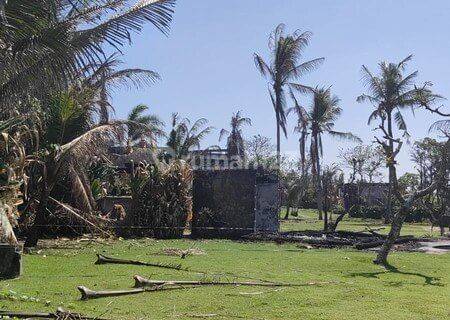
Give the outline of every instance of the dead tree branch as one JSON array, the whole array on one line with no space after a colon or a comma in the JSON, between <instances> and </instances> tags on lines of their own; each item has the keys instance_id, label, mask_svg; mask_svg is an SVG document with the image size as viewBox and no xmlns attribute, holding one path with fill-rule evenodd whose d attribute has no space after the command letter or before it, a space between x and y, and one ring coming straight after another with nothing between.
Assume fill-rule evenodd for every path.
<instances>
[{"instance_id":1,"label":"dead tree branch","mask_svg":"<svg viewBox=\"0 0 450 320\"><path fill-rule=\"evenodd\" d=\"M182 268L180 264L171 264L153 263L131 260L115 258L107 257L100 254L97 254L97 258L99 259L94 263L98 265L101 264L122 264L135 265L148 266L161 268L179 270Z\"/></svg>"}]
</instances>

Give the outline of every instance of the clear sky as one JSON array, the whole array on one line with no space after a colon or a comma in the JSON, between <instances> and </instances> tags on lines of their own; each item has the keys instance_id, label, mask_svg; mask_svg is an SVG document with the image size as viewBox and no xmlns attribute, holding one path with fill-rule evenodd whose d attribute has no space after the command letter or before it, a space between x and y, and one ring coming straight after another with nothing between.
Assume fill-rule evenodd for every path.
<instances>
[{"instance_id":1,"label":"clear sky","mask_svg":"<svg viewBox=\"0 0 450 320\"><path fill-rule=\"evenodd\" d=\"M299 82L311 86L332 86L332 91L341 98L342 116L336 125L336 130L351 131L361 137L366 144L372 142L374 133L366 122L372 107L356 103L356 97L365 91L361 81L361 67L364 63L375 73L378 61L384 60L396 62L413 53L414 57L407 71L419 70L419 81L432 80L436 92L450 98L450 0L309 0L177 0L171 34L167 38L147 26L142 34L134 36L132 46L125 48L123 59L126 67L138 67L151 69L159 72L164 80L152 87L138 91L119 90L114 93L113 100L117 117L124 117L133 106L144 102L169 125L171 112L177 112L192 119L206 117L216 129L205 141L205 146L218 144L218 136L221 128L227 128L233 111L243 110L244 115L252 118L253 126L245 129L245 136L260 134L270 137L275 141L275 124L274 113L267 91L267 85L254 66L252 55L256 51L266 57L268 53L267 42L269 33L281 22L286 24L288 31L299 29L313 32L312 42L305 52L305 59L325 57L325 64ZM419 111L413 116L410 111L404 111L413 140L425 137L430 125L436 118L424 111ZM339 149L347 147L348 143L324 137L324 159L326 163L338 162ZM292 117L289 121L289 136L281 142L283 152L294 154L298 151L297 137L292 130L296 120ZM405 145L399 159L401 173L412 169L412 164L409 160L409 147ZM301 103L308 105L307 99L303 98Z\"/></svg>"}]
</instances>

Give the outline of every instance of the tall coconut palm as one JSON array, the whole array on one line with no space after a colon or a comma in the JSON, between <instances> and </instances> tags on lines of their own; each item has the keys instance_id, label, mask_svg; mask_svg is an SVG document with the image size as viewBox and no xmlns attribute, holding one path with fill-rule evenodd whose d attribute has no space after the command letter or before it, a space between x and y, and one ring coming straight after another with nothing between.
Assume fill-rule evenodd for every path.
<instances>
[{"instance_id":1,"label":"tall coconut palm","mask_svg":"<svg viewBox=\"0 0 450 320\"><path fill-rule=\"evenodd\" d=\"M402 131L405 136L408 136L407 126L402 113L403 110L420 106L428 106L430 102L440 98L438 95L434 95L429 88L431 84L426 82L422 87L416 87L415 82L418 75L418 70L406 75L404 73L407 63L411 61L413 55L410 55L398 63L393 63L383 62L379 63L380 73L378 76L373 75L366 66L362 65L362 79L368 91L367 93L360 95L356 100L361 103L369 102L373 105L374 109L370 115L368 121L369 126L374 120L381 119L387 124L385 125L388 148L388 161L392 161L392 156L394 152L394 124ZM387 223L392 217L392 204L393 182L395 178L389 174L388 214L385 217Z\"/></svg>"},{"instance_id":2,"label":"tall coconut palm","mask_svg":"<svg viewBox=\"0 0 450 320\"><path fill-rule=\"evenodd\" d=\"M402 195L399 188L396 167L396 158L400 151L403 143L394 128L395 123L400 131L407 135L407 126L401 112L405 109L423 108L443 116L448 116L432 106L436 102L443 98L430 90L431 83L427 82L418 87L415 83L418 73L417 71L404 76L406 64L412 59L411 55L398 63L391 63L383 62L379 63L380 74L376 76L371 73L366 66L362 66L363 80L369 92L356 98L358 102L369 102L373 105L374 109L369 118L369 124L378 119L377 128L382 134L381 138L376 137L378 144L382 147L389 173L390 198L394 195L400 206L398 212L391 216L391 229L374 262L378 264L387 265L387 256L399 235L404 221L415 201L433 192L447 181L448 160L450 151L450 142L448 138L445 147L445 152L435 181L429 186L406 196ZM447 119L437 123L443 126L444 130Z\"/></svg>"},{"instance_id":3,"label":"tall coconut palm","mask_svg":"<svg viewBox=\"0 0 450 320\"><path fill-rule=\"evenodd\" d=\"M145 112L149 110L149 107L143 104L139 104L132 109L129 114L127 118L128 122L127 126L128 144L135 143L139 141L145 141L147 138L151 147L155 149L156 145L157 139L166 136L163 129L164 123L157 115L151 114L145 114Z\"/></svg>"},{"instance_id":4,"label":"tall coconut palm","mask_svg":"<svg viewBox=\"0 0 450 320\"><path fill-rule=\"evenodd\" d=\"M336 95L332 95L330 88L316 88L313 92L313 99L312 104L308 110L299 105L298 100L292 95L295 105L289 112L292 111L296 113L299 125L296 130L300 132L300 147L301 159L305 159L306 145L308 137L310 137L310 146L309 151L312 164L312 172L315 178L315 182L317 198L317 202L319 213L319 219L322 219L323 205L323 191L321 185L321 170L320 159L323 155L322 136L325 134L338 138L354 141L360 141L360 139L349 132L334 131L335 121L340 117L342 110L339 105L340 100ZM325 214L325 227L327 227L327 217Z\"/></svg>"},{"instance_id":5,"label":"tall coconut palm","mask_svg":"<svg viewBox=\"0 0 450 320\"><path fill-rule=\"evenodd\" d=\"M237 112L233 114L230 124L231 130L223 129L220 131L219 140L220 141L226 136L228 136L227 141L227 148L229 156L239 156L244 159L245 155L245 151L244 140L242 134L242 127L245 125L251 125L251 119L247 117L241 117L241 111L237 111Z\"/></svg>"},{"instance_id":6,"label":"tall coconut palm","mask_svg":"<svg viewBox=\"0 0 450 320\"><path fill-rule=\"evenodd\" d=\"M208 120L204 118L198 119L194 122L186 118L180 119L178 113L173 113L171 122L172 128L168 137L167 146L170 147L174 157L178 159L187 156L190 150L195 147L200 148L201 141L212 131L213 127L207 126Z\"/></svg>"},{"instance_id":7,"label":"tall coconut palm","mask_svg":"<svg viewBox=\"0 0 450 320\"><path fill-rule=\"evenodd\" d=\"M287 88L293 89L302 92L308 91L312 89L307 86L292 82L300 79L303 75L317 68L324 60L323 57L300 63L303 51L308 44L311 36L311 32L304 32L296 31L291 34L285 34L285 24L279 24L270 36L268 45L271 57L269 62L265 62L259 54L255 53L254 58L255 64L259 71L269 82L269 93L275 113L277 133L277 163L280 167L281 129L286 137L287 136L286 125L286 116L285 111L286 105L285 92Z\"/></svg>"}]
</instances>

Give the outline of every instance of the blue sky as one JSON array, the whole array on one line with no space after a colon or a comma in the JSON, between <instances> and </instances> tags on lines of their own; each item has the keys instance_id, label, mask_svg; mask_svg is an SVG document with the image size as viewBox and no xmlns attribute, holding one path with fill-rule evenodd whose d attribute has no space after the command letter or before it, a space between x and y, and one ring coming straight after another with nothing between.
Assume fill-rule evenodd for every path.
<instances>
[{"instance_id":1,"label":"blue sky","mask_svg":"<svg viewBox=\"0 0 450 320\"><path fill-rule=\"evenodd\" d=\"M148 25L141 34L134 36L132 46L124 49L124 67L148 68L159 72L164 80L152 87L137 91L117 90L112 97L117 117L124 117L133 106L140 103L146 104L168 124L172 112L177 112L192 119L206 117L217 130L205 140L204 146L217 144L220 129L228 126L232 113L238 109L251 118L254 126L245 129L246 136L261 134L275 139L275 126L274 113L268 96L266 83L254 66L252 55L257 52L267 57L268 51L267 44L268 36L278 23L284 22L289 32L297 29L313 31L312 42L305 52L305 59L325 57L325 64L299 82L309 85L332 86L332 91L340 97L343 115L336 125L336 130L351 131L358 135L368 144L373 140L374 133L366 122L372 107L356 103L356 97L364 92L360 71L363 63L376 72L377 63L382 60L398 62L409 54L414 54L414 58L407 71L419 70L419 81L433 81L435 91L450 98L450 43L449 39L450 23L450 0L319 0L315 1L289 0L177 0L171 33L167 39ZM424 111L418 111L414 117L409 111L405 111L412 140L426 137L429 126L436 118ZM338 162L339 148L347 148L350 144L324 137L325 163ZM293 117L289 122L289 137L282 140L282 151L292 154L297 152L297 138L292 129L296 121ZM399 159L401 173L412 170L412 164L409 160L409 147L405 145ZM308 99L303 97L303 104L308 105Z\"/></svg>"}]
</instances>

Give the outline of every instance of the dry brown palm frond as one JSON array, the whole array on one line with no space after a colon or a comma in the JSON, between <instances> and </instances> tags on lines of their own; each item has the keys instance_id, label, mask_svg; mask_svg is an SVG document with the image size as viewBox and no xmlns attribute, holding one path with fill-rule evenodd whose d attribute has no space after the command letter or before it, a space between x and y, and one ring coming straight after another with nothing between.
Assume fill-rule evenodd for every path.
<instances>
[{"instance_id":1,"label":"dry brown palm frond","mask_svg":"<svg viewBox=\"0 0 450 320\"><path fill-rule=\"evenodd\" d=\"M88 159L105 153L109 147L123 135L125 121L117 121L112 123L97 126L88 131L66 144L61 146L60 151L56 160L61 161L70 161L74 160L78 162L83 159Z\"/></svg>"},{"instance_id":2,"label":"dry brown palm frond","mask_svg":"<svg viewBox=\"0 0 450 320\"><path fill-rule=\"evenodd\" d=\"M56 205L58 210L60 210L60 213L63 213L74 218L82 223L84 223L90 228L101 233L103 235L109 237L112 235L107 231L100 227L98 221L90 214L83 213L67 204L59 201L51 197L48 198Z\"/></svg>"},{"instance_id":3,"label":"dry brown palm frond","mask_svg":"<svg viewBox=\"0 0 450 320\"><path fill-rule=\"evenodd\" d=\"M77 208L85 212L92 212L95 207L95 200L92 194L91 188L87 180L86 174L84 170L77 170L71 165L69 169L69 176L71 183L71 190L70 190L73 199L76 199L76 204Z\"/></svg>"}]
</instances>

